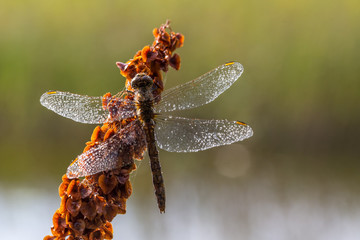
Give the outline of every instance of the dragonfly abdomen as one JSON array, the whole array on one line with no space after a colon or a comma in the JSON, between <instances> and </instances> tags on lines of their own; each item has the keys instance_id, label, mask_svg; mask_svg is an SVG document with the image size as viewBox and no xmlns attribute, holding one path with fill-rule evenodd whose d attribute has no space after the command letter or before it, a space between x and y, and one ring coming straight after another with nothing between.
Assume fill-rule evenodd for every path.
<instances>
[{"instance_id":1,"label":"dragonfly abdomen","mask_svg":"<svg viewBox=\"0 0 360 240\"><path fill-rule=\"evenodd\" d=\"M138 116L143 126L145 132L149 158L150 158L150 162L154 187L158 205L161 213L165 212L165 191L164 182L161 169L157 147L155 141L154 129L155 125L154 120L154 114L152 106L153 102L150 100L146 101L141 101L137 103L138 111Z\"/></svg>"},{"instance_id":2,"label":"dragonfly abdomen","mask_svg":"<svg viewBox=\"0 0 360 240\"><path fill-rule=\"evenodd\" d=\"M161 169L158 152L155 142L154 129L154 125L152 123L144 125L144 128L146 136L148 152L150 160L151 169L152 173L153 183L155 190L155 194L157 198L158 207L159 207L161 213L165 212L165 202L166 200L165 195L165 191L164 182Z\"/></svg>"}]
</instances>

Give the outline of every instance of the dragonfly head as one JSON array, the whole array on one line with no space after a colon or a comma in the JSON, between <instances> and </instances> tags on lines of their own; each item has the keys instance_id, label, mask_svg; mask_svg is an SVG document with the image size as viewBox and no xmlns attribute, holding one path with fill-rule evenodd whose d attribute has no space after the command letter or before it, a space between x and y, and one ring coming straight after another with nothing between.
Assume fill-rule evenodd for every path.
<instances>
[{"instance_id":1,"label":"dragonfly head","mask_svg":"<svg viewBox=\"0 0 360 240\"><path fill-rule=\"evenodd\" d=\"M144 73L138 73L131 81L131 87L136 90L147 90L151 88L153 84L153 82L152 78Z\"/></svg>"}]
</instances>

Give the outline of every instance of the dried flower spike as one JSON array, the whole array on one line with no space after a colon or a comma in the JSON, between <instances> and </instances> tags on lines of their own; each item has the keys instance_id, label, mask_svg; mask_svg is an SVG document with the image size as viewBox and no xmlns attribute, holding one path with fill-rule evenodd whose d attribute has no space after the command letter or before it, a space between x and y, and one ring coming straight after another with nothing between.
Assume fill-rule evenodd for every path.
<instances>
[{"instance_id":1,"label":"dried flower spike","mask_svg":"<svg viewBox=\"0 0 360 240\"><path fill-rule=\"evenodd\" d=\"M53 216L52 236L45 236L44 240L82 239L89 240L113 238L113 229L110 222L118 214L126 214L126 201L133 191L129 179L129 174L137 168L133 159L142 160L146 146L145 138L131 134L142 131L141 127L134 123L131 117L126 121L116 121L121 118L122 109L127 110L130 106L118 96L113 96L108 92L102 99L102 107L104 111L109 111L112 121L108 121L94 129L90 141L86 143L84 153L92 153L87 157L96 156L97 152L106 149L111 153L111 145L105 144L109 142L118 147L115 164L112 169L91 174L84 174L84 180L76 178L80 174L73 172L69 172L62 177L62 182L59 187L59 195L61 199L60 207ZM169 22L159 28L154 30L155 39L152 46L146 46L135 54L134 58L125 63L120 62L116 63L121 73L126 79L126 86L128 90L133 90L130 83L132 78L139 73L146 73L154 79L154 94L159 95L163 89L161 70L168 70L169 58L173 68L179 69L180 61L177 55L172 54L174 50L182 45L183 39L179 33L168 33ZM71 165L80 172L91 173L93 166L82 164L83 159L81 154ZM102 151L103 155L99 157L107 158L106 151ZM62 94L59 92L49 92L49 94ZM131 96L125 96L125 99L131 99Z\"/></svg>"}]
</instances>

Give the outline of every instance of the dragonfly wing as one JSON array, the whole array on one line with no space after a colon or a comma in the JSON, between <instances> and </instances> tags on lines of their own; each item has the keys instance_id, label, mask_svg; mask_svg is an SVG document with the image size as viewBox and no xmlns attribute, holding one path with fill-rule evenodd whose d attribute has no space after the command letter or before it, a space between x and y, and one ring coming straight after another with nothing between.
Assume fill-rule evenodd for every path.
<instances>
[{"instance_id":1,"label":"dragonfly wing","mask_svg":"<svg viewBox=\"0 0 360 240\"><path fill-rule=\"evenodd\" d=\"M249 138L254 134L250 126L242 122L223 120L211 120L191 119L167 116L168 117L161 116L156 122L155 134L158 146L162 149L171 152L195 152L222 145L226 145Z\"/></svg>"},{"instance_id":2,"label":"dragonfly wing","mask_svg":"<svg viewBox=\"0 0 360 240\"><path fill-rule=\"evenodd\" d=\"M82 95L75 94L67 92L55 91L50 91L43 94L40 99L40 103L45 107L64 117L71 119L77 122L93 124L99 124L104 122L107 118L109 112L102 108L102 97L93 97Z\"/></svg>"},{"instance_id":3,"label":"dragonfly wing","mask_svg":"<svg viewBox=\"0 0 360 240\"><path fill-rule=\"evenodd\" d=\"M120 143L121 141L118 135L114 135L106 141L94 146L87 151L78 156L76 160L69 166L67 170L67 174L68 178L75 178L87 176L95 174L99 172L113 169L118 166L119 156Z\"/></svg>"},{"instance_id":4,"label":"dragonfly wing","mask_svg":"<svg viewBox=\"0 0 360 240\"><path fill-rule=\"evenodd\" d=\"M146 147L146 137L140 121L134 120L114 135L104 141L93 146L87 151L78 156L68 168L67 173L68 178L75 178L92 175L102 171L111 170L120 166L132 164L134 159L141 159Z\"/></svg>"},{"instance_id":5,"label":"dragonfly wing","mask_svg":"<svg viewBox=\"0 0 360 240\"><path fill-rule=\"evenodd\" d=\"M243 66L237 62L229 62L231 63L224 64L190 82L178 86L165 91L162 95L162 100L156 105L154 107L155 112L160 113L193 108L201 106L210 102L217 98L222 93L230 87L241 75L243 71Z\"/></svg>"}]
</instances>

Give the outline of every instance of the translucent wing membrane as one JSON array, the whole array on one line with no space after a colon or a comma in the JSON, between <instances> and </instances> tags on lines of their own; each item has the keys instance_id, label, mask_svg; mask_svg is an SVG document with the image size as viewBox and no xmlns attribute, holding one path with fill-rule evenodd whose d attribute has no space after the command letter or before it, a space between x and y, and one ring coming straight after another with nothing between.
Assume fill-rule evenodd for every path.
<instances>
[{"instance_id":1,"label":"translucent wing membrane","mask_svg":"<svg viewBox=\"0 0 360 240\"><path fill-rule=\"evenodd\" d=\"M185 118L168 116L168 117L161 116L156 122L155 134L158 146L162 149L172 152L195 152L222 145L226 145L249 138L254 134L250 126L240 122L224 120L211 120L189 119Z\"/></svg>"},{"instance_id":2,"label":"translucent wing membrane","mask_svg":"<svg viewBox=\"0 0 360 240\"><path fill-rule=\"evenodd\" d=\"M107 106L109 110L108 110L110 113L110 115L112 118L117 120L124 119L132 118L136 116L136 106L133 100L118 98L114 101L113 101Z\"/></svg>"},{"instance_id":3,"label":"translucent wing membrane","mask_svg":"<svg viewBox=\"0 0 360 240\"><path fill-rule=\"evenodd\" d=\"M158 113L168 112L193 108L201 106L210 102L217 98L222 93L230 87L241 75L243 71L243 66L237 62L232 62L220 66L194 80L165 91L162 95L162 100L154 107L154 111Z\"/></svg>"},{"instance_id":4,"label":"translucent wing membrane","mask_svg":"<svg viewBox=\"0 0 360 240\"><path fill-rule=\"evenodd\" d=\"M141 159L146 147L146 138L140 121L135 120L123 128L117 133L109 138L91 147L90 149L78 156L76 160L68 167L67 174L68 178L75 178L92 175L102 171L112 170L123 165L131 164L134 159Z\"/></svg>"},{"instance_id":5,"label":"translucent wing membrane","mask_svg":"<svg viewBox=\"0 0 360 240\"><path fill-rule=\"evenodd\" d=\"M108 115L108 111L102 109L102 97L93 97L82 95L75 94L67 92L54 91L50 91L43 94L40 99L41 104L45 107L64 117L71 119L77 122L95 124L103 123L106 119Z\"/></svg>"},{"instance_id":6,"label":"translucent wing membrane","mask_svg":"<svg viewBox=\"0 0 360 240\"><path fill-rule=\"evenodd\" d=\"M70 165L67 170L67 174L68 178L75 178L92 175L102 171L110 170L116 168L118 164L119 159L120 139L116 134L108 140L107 141L94 146L89 150L79 155L75 162Z\"/></svg>"}]
</instances>

